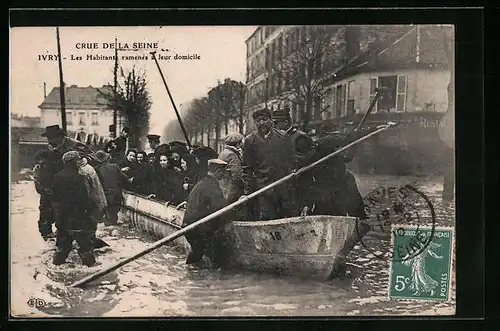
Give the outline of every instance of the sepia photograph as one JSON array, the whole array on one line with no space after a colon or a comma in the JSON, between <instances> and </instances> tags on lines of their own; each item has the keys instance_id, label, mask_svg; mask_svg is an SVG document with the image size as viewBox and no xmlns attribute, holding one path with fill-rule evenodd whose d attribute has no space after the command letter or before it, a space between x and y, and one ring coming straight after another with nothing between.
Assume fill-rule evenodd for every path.
<instances>
[{"instance_id":1,"label":"sepia photograph","mask_svg":"<svg viewBox=\"0 0 500 331\"><path fill-rule=\"evenodd\" d=\"M9 32L10 52L10 135L9 305L12 318L125 317L382 316L452 316L456 314L455 101L455 26L438 24L377 25L91 26L12 27Z\"/></svg>"}]
</instances>

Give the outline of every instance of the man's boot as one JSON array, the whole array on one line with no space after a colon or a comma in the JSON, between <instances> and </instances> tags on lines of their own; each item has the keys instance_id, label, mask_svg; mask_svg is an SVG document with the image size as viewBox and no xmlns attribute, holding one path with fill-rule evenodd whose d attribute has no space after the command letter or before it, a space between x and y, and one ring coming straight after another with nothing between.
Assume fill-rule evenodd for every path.
<instances>
[{"instance_id":1,"label":"man's boot","mask_svg":"<svg viewBox=\"0 0 500 331\"><path fill-rule=\"evenodd\" d=\"M57 248L53 258L53 264L55 265L59 265L64 264L69 254L69 252L68 250L64 250Z\"/></svg>"},{"instance_id":2,"label":"man's boot","mask_svg":"<svg viewBox=\"0 0 500 331\"><path fill-rule=\"evenodd\" d=\"M79 252L79 254L82 260L82 263L87 266L90 267L94 265L95 265L96 261L95 257L92 251L88 252Z\"/></svg>"}]
</instances>

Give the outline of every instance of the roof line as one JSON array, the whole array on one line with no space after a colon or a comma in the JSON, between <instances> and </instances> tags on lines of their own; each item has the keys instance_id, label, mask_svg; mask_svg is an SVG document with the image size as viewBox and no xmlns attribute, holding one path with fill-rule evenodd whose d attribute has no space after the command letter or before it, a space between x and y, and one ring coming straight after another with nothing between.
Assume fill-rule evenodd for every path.
<instances>
[{"instance_id":1,"label":"roof line","mask_svg":"<svg viewBox=\"0 0 500 331\"><path fill-rule=\"evenodd\" d=\"M351 65L354 62L364 55L369 54L367 53L371 50L370 49L369 47L366 51L359 54L350 60L344 65L343 65L338 68L333 72L325 77L325 79L327 79L333 76L336 76L337 73ZM413 27L401 37L396 40L392 43L390 44L382 50L377 53L377 55L381 55L382 54L390 47L398 43L416 29L416 27ZM355 67L359 68L367 64L368 62L369 61L365 61L365 62Z\"/></svg>"},{"instance_id":2,"label":"roof line","mask_svg":"<svg viewBox=\"0 0 500 331\"><path fill-rule=\"evenodd\" d=\"M256 33L256 32L262 28L262 25L259 25L245 41L246 44Z\"/></svg>"}]
</instances>

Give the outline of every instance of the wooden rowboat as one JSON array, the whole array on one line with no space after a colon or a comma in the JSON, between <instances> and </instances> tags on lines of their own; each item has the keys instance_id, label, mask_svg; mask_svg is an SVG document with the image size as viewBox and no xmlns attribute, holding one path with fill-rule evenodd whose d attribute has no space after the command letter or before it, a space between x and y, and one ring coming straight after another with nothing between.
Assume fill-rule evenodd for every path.
<instances>
[{"instance_id":1,"label":"wooden rowboat","mask_svg":"<svg viewBox=\"0 0 500 331\"><path fill-rule=\"evenodd\" d=\"M296 217L267 221L233 221L225 226L226 246L231 247L229 259L232 267L248 270L324 280L328 279L336 262L336 258L351 236L356 236L355 217L320 215ZM182 220L184 211L162 202L148 199L143 196L130 192L124 192L125 197L120 217L134 227L157 237L162 238L173 233L181 228ZM174 244L184 252L189 252L190 247L184 236L174 240Z\"/></svg>"}]
</instances>

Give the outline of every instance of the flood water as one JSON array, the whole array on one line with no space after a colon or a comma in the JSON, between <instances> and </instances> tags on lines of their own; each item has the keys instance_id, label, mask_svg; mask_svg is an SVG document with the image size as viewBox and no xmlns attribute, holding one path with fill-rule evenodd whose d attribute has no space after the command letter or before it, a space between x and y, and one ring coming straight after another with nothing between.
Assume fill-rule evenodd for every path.
<instances>
[{"instance_id":1,"label":"flood water","mask_svg":"<svg viewBox=\"0 0 500 331\"><path fill-rule=\"evenodd\" d=\"M145 248L155 240L123 224L113 227L99 225L98 236L109 243L111 247L96 251L98 264L91 268L82 266L76 251L72 252L65 265L55 267L50 262L56 245L52 242L43 242L37 230L38 208L38 199L33 182L25 181L13 184L11 192L10 248L11 260L11 311L14 316L25 317L100 317L193 316L330 316L416 315L454 314L454 289L449 302L433 302L413 300L392 300L388 298L390 260L377 258L373 255L390 249L390 242L370 233L364 242L370 249L358 244L349 256L347 275L340 279L324 282L248 272L219 271L206 269L198 270L185 265L185 256L174 247L164 246L139 259L124 266L94 285L84 289L70 288L69 284L122 258L128 257ZM434 206L438 225L454 226L455 205L441 202L442 178L418 178L417 185L431 200ZM357 181L363 196L379 185L398 185L415 182L415 178L357 176ZM30 297L43 299L43 307L31 307L27 304Z\"/></svg>"}]
</instances>

